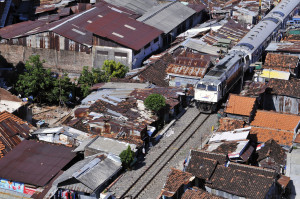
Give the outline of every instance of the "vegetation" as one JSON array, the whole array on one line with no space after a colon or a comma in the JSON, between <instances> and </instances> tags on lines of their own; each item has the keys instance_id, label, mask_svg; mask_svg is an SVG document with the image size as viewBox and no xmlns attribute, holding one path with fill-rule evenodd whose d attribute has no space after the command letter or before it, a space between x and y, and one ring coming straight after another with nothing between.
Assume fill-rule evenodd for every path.
<instances>
[{"instance_id":1,"label":"vegetation","mask_svg":"<svg viewBox=\"0 0 300 199\"><path fill-rule=\"evenodd\" d=\"M49 92L53 86L55 80L52 76L50 69L44 69L43 66L44 60L41 61L39 55L33 55L29 57L29 58L26 62L25 66L25 70L24 73L19 75L18 80L15 86L15 89L20 93L21 93L26 96L33 96L35 101L40 102L45 101L43 100L47 101Z\"/></svg>"},{"instance_id":2,"label":"vegetation","mask_svg":"<svg viewBox=\"0 0 300 199\"><path fill-rule=\"evenodd\" d=\"M81 91L81 93L82 97L86 97L90 92L90 87L94 84L98 83L103 82L103 72L99 71L101 70L99 69L92 68L91 72L88 67L89 66L84 66L79 79L78 78L78 83L80 87Z\"/></svg>"},{"instance_id":3,"label":"vegetation","mask_svg":"<svg viewBox=\"0 0 300 199\"><path fill-rule=\"evenodd\" d=\"M112 77L120 78L124 78L126 74L129 70L129 68L128 67L124 65L119 62L117 63L113 60L105 60L103 66L102 65L102 69L104 72L103 81L106 82L110 81Z\"/></svg>"},{"instance_id":4,"label":"vegetation","mask_svg":"<svg viewBox=\"0 0 300 199\"><path fill-rule=\"evenodd\" d=\"M134 157L135 155L133 151L131 149L129 144L128 147L128 148L120 153L119 157L121 158L122 166L127 169L130 169L131 167L132 162L134 161Z\"/></svg>"},{"instance_id":5,"label":"vegetation","mask_svg":"<svg viewBox=\"0 0 300 199\"><path fill-rule=\"evenodd\" d=\"M162 109L162 108L166 106L165 98L162 95L154 93L152 94L151 94L145 99L144 104L146 107L147 108L155 112L157 112Z\"/></svg>"},{"instance_id":6,"label":"vegetation","mask_svg":"<svg viewBox=\"0 0 300 199\"><path fill-rule=\"evenodd\" d=\"M76 85L72 83L66 72L61 77L57 77L48 69L43 68L44 60L40 60L40 55L32 55L26 62L25 66L25 70L18 76L18 80L14 86L17 92L21 94L26 97L32 96L34 101L40 103L48 103L55 104L53 103L66 104L71 98L75 98L75 93L76 87L81 91L77 92L80 98L86 97L90 92L90 87L97 83L110 81L111 77L123 78L128 71L128 67L120 63L113 61L106 60L103 65L102 70L94 68L89 70L88 66L84 66L81 74L78 80L78 84Z\"/></svg>"}]
</instances>

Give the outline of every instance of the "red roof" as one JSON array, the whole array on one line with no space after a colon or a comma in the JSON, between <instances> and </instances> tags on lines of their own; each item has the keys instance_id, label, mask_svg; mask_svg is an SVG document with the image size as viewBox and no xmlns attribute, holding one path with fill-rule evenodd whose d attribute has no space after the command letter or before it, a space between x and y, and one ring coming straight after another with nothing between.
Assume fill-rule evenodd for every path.
<instances>
[{"instance_id":1,"label":"red roof","mask_svg":"<svg viewBox=\"0 0 300 199\"><path fill-rule=\"evenodd\" d=\"M114 41L120 44L135 50L139 50L163 33L163 32L155 28L133 19L128 17L124 14L116 12L111 12L95 20L90 24L86 26L87 30L101 37L104 37Z\"/></svg>"}]
</instances>

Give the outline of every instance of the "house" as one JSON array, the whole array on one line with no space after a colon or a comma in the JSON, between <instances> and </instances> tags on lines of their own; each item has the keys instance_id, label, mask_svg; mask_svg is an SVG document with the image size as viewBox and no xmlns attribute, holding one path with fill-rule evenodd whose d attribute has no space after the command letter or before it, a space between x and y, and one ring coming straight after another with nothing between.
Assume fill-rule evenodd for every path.
<instances>
[{"instance_id":1,"label":"house","mask_svg":"<svg viewBox=\"0 0 300 199\"><path fill-rule=\"evenodd\" d=\"M121 162L113 156L105 154L97 154L91 157L87 157L73 165L61 174L53 183L51 192L48 192L47 195L56 198L67 195L77 196L79 198L94 199L98 199L101 193L111 182L115 180L120 173L121 169Z\"/></svg>"},{"instance_id":2,"label":"house","mask_svg":"<svg viewBox=\"0 0 300 199\"><path fill-rule=\"evenodd\" d=\"M252 119L257 108L257 105L256 98L243 96L232 94L230 94L228 99L226 103L226 107L224 111L227 115L227 117L233 118L236 119L243 120L247 123L251 122Z\"/></svg>"},{"instance_id":3,"label":"house","mask_svg":"<svg viewBox=\"0 0 300 199\"><path fill-rule=\"evenodd\" d=\"M0 151L0 158L3 158L6 154L12 150L25 139L29 139L31 135L31 133L34 129L34 127L16 116L8 112L4 111L0 113Z\"/></svg>"},{"instance_id":4,"label":"house","mask_svg":"<svg viewBox=\"0 0 300 199\"><path fill-rule=\"evenodd\" d=\"M61 145L52 144L43 142L39 142L32 140L24 140L13 149L13 150L0 160L0 171L1 185L0 198L7 197L7 192L8 190L12 198L24 197L28 198L32 195L43 191L46 185L48 185L54 177L61 174L60 172L69 164L71 163L76 156L76 154L72 152L72 148Z\"/></svg>"},{"instance_id":5,"label":"house","mask_svg":"<svg viewBox=\"0 0 300 199\"><path fill-rule=\"evenodd\" d=\"M264 101L263 108L266 110L273 110L273 111L286 113L299 115L299 109L300 105L299 102L300 94L297 89L300 84L300 80L295 78L293 78L289 80L283 80L273 79L269 81L267 91L264 96Z\"/></svg>"},{"instance_id":6,"label":"house","mask_svg":"<svg viewBox=\"0 0 300 199\"><path fill-rule=\"evenodd\" d=\"M62 127L48 128L39 129L31 134L37 136L38 140L48 142L59 144L69 145L74 146L79 146L84 140L89 139L92 135L67 126L60 126Z\"/></svg>"},{"instance_id":7,"label":"house","mask_svg":"<svg viewBox=\"0 0 300 199\"><path fill-rule=\"evenodd\" d=\"M166 199L166 198L171 199L180 199L182 195L188 187L192 186L195 177L190 173L181 171L181 170L176 169L172 168L167 178L167 180L162 190L159 198Z\"/></svg>"},{"instance_id":8,"label":"house","mask_svg":"<svg viewBox=\"0 0 300 199\"><path fill-rule=\"evenodd\" d=\"M251 141L247 139L248 137L250 128L248 127L249 128L236 129L232 131L224 132L217 132L212 135L208 142L202 149L208 152L219 153L223 154L227 156L228 156L229 160L233 162L247 163L247 162L251 161L254 150L253 144Z\"/></svg>"},{"instance_id":9,"label":"house","mask_svg":"<svg viewBox=\"0 0 300 199\"><path fill-rule=\"evenodd\" d=\"M214 172L211 176L209 180L205 185L206 190L210 193L227 198L238 198L236 197L245 198L254 198L258 199L271 198L279 198L280 194L278 190L276 182L278 179L277 174L274 170L264 169L258 167L239 164L231 162L227 165L218 164Z\"/></svg>"},{"instance_id":10,"label":"house","mask_svg":"<svg viewBox=\"0 0 300 199\"><path fill-rule=\"evenodd\" d=\"M51 23L47 23L44 21L29 21L9 26L0 30L1 41L0 50L3 57L9 62L13 63L24 62L31 54L39 54L41 58L47 60L43 66L54 69L59 68L70 72L79 73L85 65L98 68L102 66L104 60L109 59L125 64L131 69L135 68L140 66L144 58L157 50L161 47L161 37L162 31L131 18L129 14L108 3L101 2L94 7L80 13L69 16ZM23 55L17 57L14 54Z\"/></svg>"},{"instance_id":11,"label":"house","mask_svg":"<svg viewBox=\"0 0 300 199\"><path fill-rule=\"evenodd\" d=\"M279 144L282 146L289 148L292 146L293 139L298 132L299 126L300 116L289 114L285 114L268 111L258 110L253 120L250 125L252 126L251 128L249 137L253 140L259 142L257 143L265 142L272 138Z\"/></svg>"},{"instance_id":12,"label":"house","mask_svg":"<svg viewBox=\"0 0 300 199\"><path fill-rule=\"evenodd\" d=\"M175 40L176 36L188 29L195 26L197 24L202 20L202 11L204 10L204 6L199 12L179 2L169 2L161 4L153 7L146 12L139 18L137 20L146 24L154 27L164 32L163 41L163 47L171 43Z\"/></svg>"},{"instance_id":13,"label":"house","mask_svg":"<svg viewBox=\"0 0 300 199\"><path fill-rule=\"evenodd\" d=\"M228 159L228 156L224 154L209 152L202 150L191 150L185 164L184 171L185 171L190 173L196 177L195 182L195 186L199 187L203 187L205 182L209 180L215 169L217 165L218 164L222 164L222 165L226 163Z\"/></svg>"},{"instance_id":14,"label":"house","mask_svg":"<svg viewBox=\"0 0 300 199\"><path fill-rule=\"evenodd\" d=\"M98 136L93 139L87 144L85 146L83 149L84 151L84 155L85 157L92 156L99 153L104 153L116 156L117 158L121 153L121 152L125 150L130 146L130 147L133 152L137 152L138 149L136 145L135 144L131 144L121 141L119 141L115 139ZM81 146L76 149L75 150L75 151L79 151L79 148L83 148Z\"/></svg>"},{"instance_id":15,"label":"house","mask_svg":"<svg viewBox=\"0 0 300 199\"><path fill-rule=\"evenodd\" d=\"M276 70L280 71L284 71L289 72L293 74L297 77L299 76L299 57L294 55L279 54L273 53L268 53L265 59L265 62L263 68L268 69Z\"/></svg>"},{"instance_id":16,"label":"house","mask_svg":"<svg viewBox=\"0 0 300 199\"><path fill-rule=\"evenodd\" d=\"M0 88L0 112L6 111L15 115L29 122L33 121L32 120L32 110L27 106L29 105L25 100L25 102L21 99L8 91L2 88Z\"/></svg>"},{"instance_id":17,"label":"house","mask_svg":"<svg viewBox=\"0 0 300 199\"><path fill-rule=\"evenodd\" d=\"M232 131L236 129L243 128L245 124L245 121L227 117L223 117L219 119L219 126L217 130L217 132L219 132Z\"/></svg>"},{"instance_id":18,"label":"house","mask_svg":"<svg viewBox=\"0 0 300 199\"><path fill-rule=\"evenodd\" d=\"M257 159L259 167L273 169L279 173L283 174L285 173L286 161L286 152L277 142L272 139L271 139L267 141L267 142L259 144L256 149Z\"/></svg>"},{"instance_id":19,"label":"house","mask_svg":"<svg viewBox=\"0 0 300 199\"><path fill-rule=\"evenodd\" d=\"M209 193L205 191L204 190L197 187L190 187L192 188L188 188L182 196L181 199L205 199L203 198L212 199L222 199L223 197L216 196Z\"/></svg>"},{"instance_id":20,"label":"house","mask_svg":"<svg viewBox=\"0 0 300 199\"><path fill-rule=\"evenodd\" d=\"M166 71L167 75L167 79L169 79L169 86L178 87L186 87L190 85L195 85L199 80L203 78L206 73L213 65L211 61L213 58L212 56L198 53L194 53L185 51L182 51L179 55L175 57L175 59L174 63L170 63L167 68Z\"/></svg>"},{"instance_id":21,"label":"house","mask_svg":"<svg viewBox=\"0 0 300 199\"><path fill-rule=\"evenodd\" d=\"M300 41L294 41L284 40L286 41L278 42L274 42L274 41L270 43L266 49L266 52L271 53L269 52L276 53L285 54L299 56L300 54Z\"/></svg>"},{"instance_id":22,"label":"house","mask_svg":"<svg viewBox=\"0 0 300 199\"><path fill-rule=\"evenodd\" d=\"M227 156L223 154L217 154L209 152L199 151L192 150L187 161L186 171L190 173L196 177L195 182L195 186L205 189L208 192L215 195L226 198L262 198L260 199L279 197L282 191L276 183L279 177L275 171L270 169L263 169L258 167L241 164L230 162L228 162Z\"/></svg>"},{"instance_id":23,"label":"house","mask_svg":"<svg viewBox=\"0 0 300 199\"><path fill-rule=\"evenodd\" d=\"M155 0L144 1L142 0L105 0L106 2L114 5L115 6L120 6L125 8L129 10L137 13L141 15L145 13L153 7L159 3Z\"/></svg>"}]
</instances>

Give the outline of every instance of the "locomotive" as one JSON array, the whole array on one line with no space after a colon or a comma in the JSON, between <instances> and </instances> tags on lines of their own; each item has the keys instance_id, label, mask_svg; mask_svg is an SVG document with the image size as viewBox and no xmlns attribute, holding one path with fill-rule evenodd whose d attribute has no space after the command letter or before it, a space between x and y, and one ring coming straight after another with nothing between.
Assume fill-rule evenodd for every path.
<instances>
[{"instance_id":1,"label":"locomotive","mask_svg":"<svg viewBox=\"0 0 300 199\"><path fill-rule=\"evenodd\" d=\"M208 113L215 112L219 103L221 102L238 82L243 82L244 73L249 69L250 64L254 63L261 57L262 53L272 40L280 38L280 33L277 33L279 29L285 28L287 22L294 13L296 8L299 4L299 0L281 0L281 2L274 8L256 25L232 48L227 55L223 58L194 86L195 93L194 98L198 109L202 112Z\"/></svg>"}]
</instances>

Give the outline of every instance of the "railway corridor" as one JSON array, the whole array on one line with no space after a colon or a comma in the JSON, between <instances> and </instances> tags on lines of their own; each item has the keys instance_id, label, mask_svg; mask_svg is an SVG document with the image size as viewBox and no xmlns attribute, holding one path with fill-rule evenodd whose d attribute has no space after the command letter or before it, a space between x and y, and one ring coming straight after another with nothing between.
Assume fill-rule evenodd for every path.
<instances>
[{"instance_id":1,"label":"railway corridor","mask_svg":"<svg viewBox=\"0 0 300 199\"><path fill-rule=\"evenodd\" d=\"M210 115L200 114L196 108L189 108L185 114L180 119L176 121L170 129L166 132L164 137L149 151L144 161L145 165L135 170L126 172L120 179L118 182L111 187L110 191L114 192L117 198L132 198L155 199L159 194L166 180L166 178L172 167L178 168L182 169L182 164L188 153L191 148L197 148L201 146L201 143L211 131L211 127L217 125L217 116L214 114Z\"/></svg>"}]
</instances>

